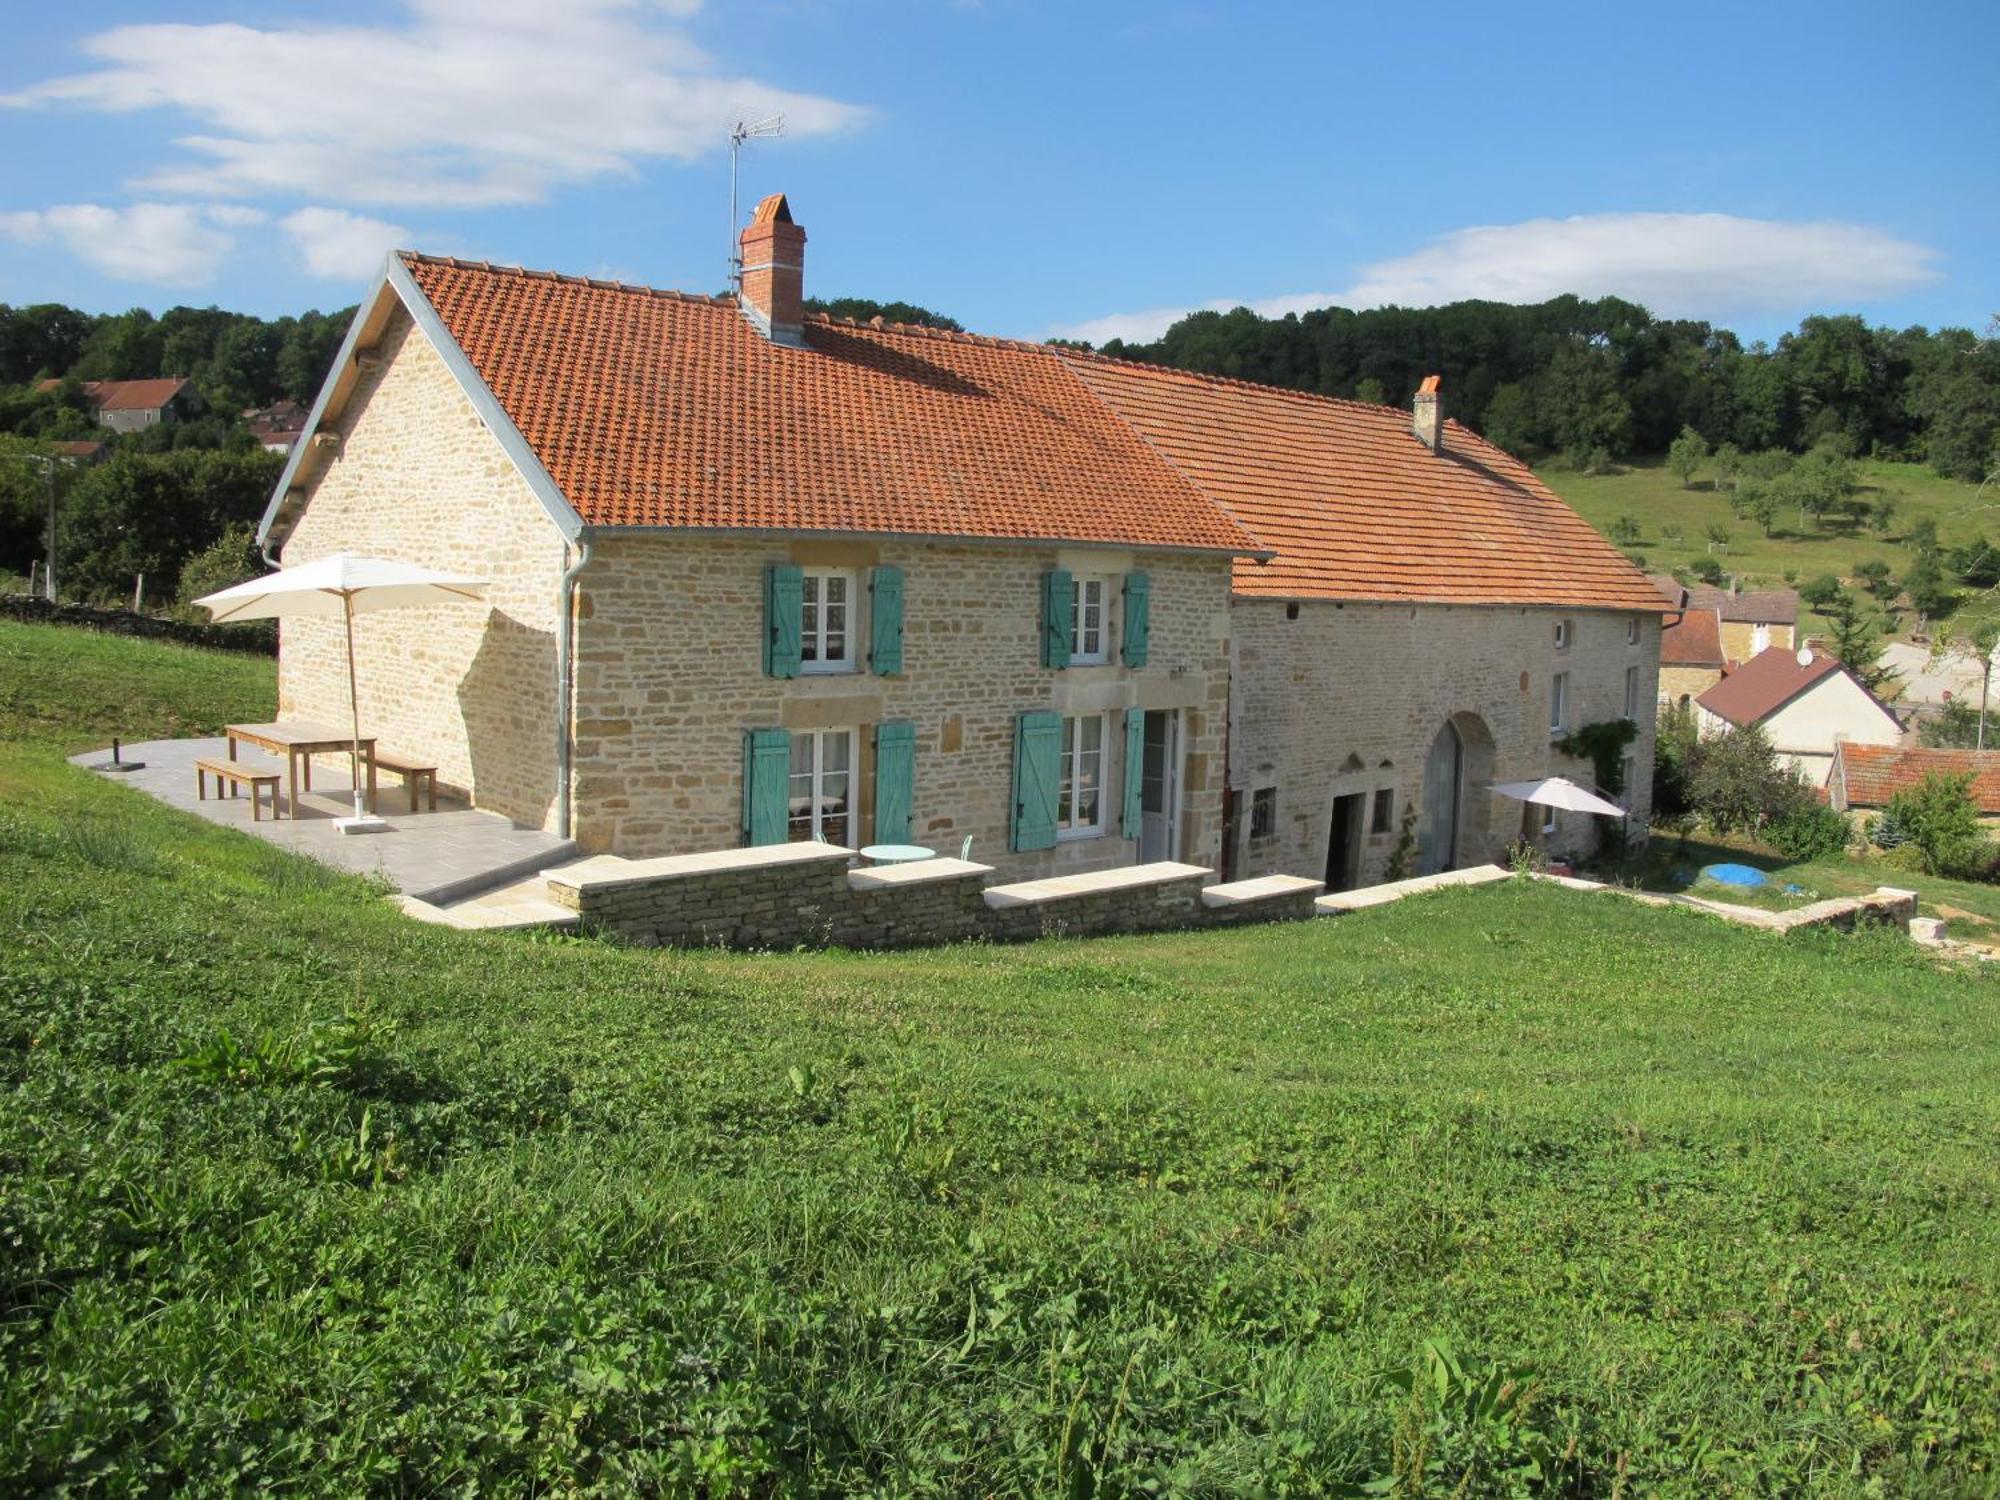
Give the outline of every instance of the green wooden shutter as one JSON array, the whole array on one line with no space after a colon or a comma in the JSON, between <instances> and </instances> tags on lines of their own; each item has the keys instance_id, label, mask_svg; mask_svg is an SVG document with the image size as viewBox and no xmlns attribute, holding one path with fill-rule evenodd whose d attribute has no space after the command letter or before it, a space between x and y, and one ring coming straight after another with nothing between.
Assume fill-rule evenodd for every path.
<instances>
[{"instance_id":1,"label":"green wooden shutter","mask_svg":"<svg viewBox=\"0 0 2000 1500\"><path fill-rule=\"evenodd\" d=\"M1122 791L1122 836L1129 839L1137 839L1141 833L1145 711L1136 708L1125 711L1125 748Z\"/></svg>"},{"instance_id":2,"label":"green wooden shutter","mask_svg":"<svg viewBox=\"0 0 2000 1500\"><path fill-rule=\"evenodd\" d=\"M1148 574L1133 571L1124 576L1124 625L1122 651L1125 664L1130 667L1144 667L1148 657L1150 620L1149 601L1150 587Z\"/></svg>"},{"instance_id":3,"label":"green wooden shutter","mask_svg":"<svg viewBox=\"0 0 2000 1500\"><path fill-rule=\"evenodd\" d=\"M801 661L803 569L796 565L768 565L765 574L765 622L764 669L766 676L791 679L799 674Z\"/></svg>"},{"instance_id":4,"label":"green wooden shutter","mask_svg":"<svg viewBox=\"0 0 2000 1500\"><path fill-rule=\"evenodd\" d=\"M908 722L885 722L877 726L875 736L875 780L874 843L908 843L911 837L913 808L915 735L914 725Z\"/></svg>"},{"instance_id":5,"label":"green wooden shutter","mask_svg":"<svg viewBox=\"0 0 2000 1500\"><path fill-rule=\"evenodd\" d=\"M755 846L782 843L788 838L789 785L791 754L790 734L781 728L747 730L744 742L743 832L747 845Z\"/></svg>"},{"instance_id":6,"label":"green wooden shutter","mask_svg":"<svg viewBox=\"0 0 2000 1500\"><path fill-rule=\"evenodd\" d=\"M1074 602L1074 580L1069 570L1056 569L1043 574L1042 643L1042 665L1051 668L1067 668L1071 664Z\"/></svg>"},{"instance_id":7,"label":"green wooden shutter","mask_svg":"<svg viewBox=\"0 0 2000 1500\"><path fill-rule=\"evenodd\" d=\"M904 579L901 568L879 565L871 571L870 663L875 675L900 675L903 671Z\"/></svg>"},{"instance_id":8,"label":"green wooden shutter","mask_svg":"<svg viewBox=\"0 0 2000 1500\"><path fill-rule=\"evenodd\" d=\"M1013 816L1011 822L1011 846L1016 852L1043 849L1055 846L1063 719L1052 712L1030 712L1018 716L1015 749Z\"/></svg>"}]
</instances>

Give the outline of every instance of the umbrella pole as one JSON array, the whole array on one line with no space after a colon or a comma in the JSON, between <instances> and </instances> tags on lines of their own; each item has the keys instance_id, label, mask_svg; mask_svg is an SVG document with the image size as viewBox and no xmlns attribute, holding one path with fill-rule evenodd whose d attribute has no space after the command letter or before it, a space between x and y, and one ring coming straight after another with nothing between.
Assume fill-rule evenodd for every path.
<instances>
[{"instance_id":1,"label":"umbrella pole","mask_svg":"<svg viewBox=\"0 0 2000 1500\"><path fill-rule=\"evenodd\" d=\"M359 723L353 627L353 612L352 593L342 594L349 682L352 737L350 766L354 817L358 819L365 816L359 771Z\"/></svg>"}]
</instances>

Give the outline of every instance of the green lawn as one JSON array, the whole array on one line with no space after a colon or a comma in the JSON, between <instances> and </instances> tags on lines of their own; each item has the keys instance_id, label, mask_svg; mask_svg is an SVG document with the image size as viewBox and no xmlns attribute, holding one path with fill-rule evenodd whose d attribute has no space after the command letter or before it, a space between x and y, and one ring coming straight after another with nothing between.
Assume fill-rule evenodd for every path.
<instances>
[{"instance_id":1,"label":"green lawn","mask_svg":"<svg viewBox=\"0 0 2000 1500\"><path fill-rule=\"evenodd\" d=\"M0 1478L7 1490L592 1493L1317 1494L1400 1474L1403 1494L1993 1494L2000 1455L2000 977L1939 968L1894 936L1770 938L1700 916L1517 881L1332 921L1208 934L870 956L686 954L450 932L405 921L367 889L62 765L59 752L105 727L65 722L62 661L130 651L114 721L137 737L267 705L269 664L31 630L0 635L0 1068ZM1398 1386L1431 1340L1448 1344L1465 1375Z\"/></svg>"},{"instance_id":2,"label":"green lawn","mask_svg":"<svg viewBox=\"0 0 2000 1500\"><path fill-rule=\"evenodd\" d=\"M1641 525L1641 538L1635 545L1651 571L1666 573L1711 553L1706 528L1719 523L1731 533L1729 543L1712 551L1725 570L1738 574L1745 586L1783 586L1783 573L1792 569L1801 580L1826 573L1850 580L1857 563L1880 558L1900 577L1912 559L1904 540L1910 526L1925 518L1935 522L1941 542L1949 548L1980 534L2000 533L2000 498L1988 493L1982 508L1973 485L1941 478L1922 465L1863 461L1861 497L1872 500L1885 493L1897 495L1901 505L1886 537L1871 530L1803 525L1794 510L1779 519L1776 535L1767 539L1755 520L1731 515L1728 495L1704 473L1687 489L1655 459L1635 462L1609 475L1590 475L1554 466L1537 469L1544 482L1603 533L1621 516L1630 516ZM1812 615L1811 628L1824 628L1819 616ZM1664 533L1678 527L1678 540Z\"/></svg>"}]
</instances>

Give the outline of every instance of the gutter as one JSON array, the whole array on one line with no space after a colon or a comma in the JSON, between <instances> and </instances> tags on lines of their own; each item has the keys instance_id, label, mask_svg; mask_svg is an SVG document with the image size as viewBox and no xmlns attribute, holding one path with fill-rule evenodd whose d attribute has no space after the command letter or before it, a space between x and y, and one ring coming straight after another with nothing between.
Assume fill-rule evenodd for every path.
<instances>
[{"instance_id":1,"label":"gutter","mask_svg":"<svg viewBox=\"0 0 2000 1500\"><path fill-rule=\"evenodd\" d=\"M592 541L587 533L579 533L576 559L563 573L560 584L556 663L557 689L556 804L556 836L565 839L571 837L572 814L571 773L573 738L573 671L574 605L577 582L592 559Z\"/></svg>"}]
</instances>

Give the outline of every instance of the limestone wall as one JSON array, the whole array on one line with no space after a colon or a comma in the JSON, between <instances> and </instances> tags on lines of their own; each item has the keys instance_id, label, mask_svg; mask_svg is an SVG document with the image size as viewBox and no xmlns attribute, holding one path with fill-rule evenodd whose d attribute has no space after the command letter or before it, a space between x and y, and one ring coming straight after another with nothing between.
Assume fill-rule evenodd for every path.
<instances>
[{"instance_id":1,"label":"limestone wall","mask_svg":"<svg viewBox=\"0 0 2000 1500\"><path fill-rule=\"evenodd\" d=\"M288 567L346 550L489 578L493 583L483 604L444 604L361 615L354 626L361 719L385 748L435 762L441 783L470 794L475 803L531 827L550 827L554 816L556 727L555 637L564 549L562 537L462 393L435 349L399 309L361 378L339 427L341 448L313 485L308 504L281 554ZM288 620L280 631L279 716L346 726L349 716L344 642L339 620ZM344 762L329 769L329 785L345 775Z\"/></svg>"},{"instance_id":2,"label":"limestone wall","mask_svg":"<svg viewBox=\"0 0 2000 1500\"><path fill-rule=\"evenodd\" d=\"M1045 937L1126 934L1310 918L1318 885L1307 882L1212 886L1206 868L1172 863L990 887L990 866L947 858L903 866L850 868L854 851L821 843L797 843L632 861L607 855L548 873L548 891L555 902L577 912L590 927L641 945L782 949L796 947L900 948L974 939L1024 941Z\"/></svg>"},{"instance_id":3,"label":"limestone wall","mask_svg":"<svg viewBox=\"0 0 2000 1500\"><path fill-rule=\"evenodd\" d=\"M943 854L974 838L972 857L1012 878L1130 865L1139 847L1118 833L1124 770L1122 711L1129 707L1181 710L1185 754L1179 858L1210 865L1219 860L1222 771L1228 688L1228 562L1223 559L1057 546L986 546L912 539L854 542L659 535L603 537L580 584L576 694L575 835L585 848L639 857L710 849L740 843L743 734L751 728L856 729L860 757L858 842L873 839L873 725L909 721L917 732L913 839ZM1022 855L1008 851L1016 717L1029 710L1110 712L1103 834ZM768 563L851 568L862 587L855 609L861 671L777 680L762 675L763 575ZM1151 577L1149 664L1042 668L1039 647L1041 575L1054 566L1113 578L1137 568ZM895 565L904 573L904 673L886 678L866 671L866 577L875 565Z\"/></svg>"},{"instance_id":4,"label":"limestone wall","mask_svg":"<svg viewBox=\"0 0 2000 1500\"><path fill-rule=\"evenodd\" d=\"M1557 774L1592 782L1593 767L1555 753L1549 728L1551 679L1558 670L1570 673L1570 728L1623 716L1627 667L1638 668L1637 737L1628 750L1635 772L1629 795L1640 830L1649 811L1661 617L1656 614L1513 607L1414 605L1239 600L1232 608L1236 688L1229 776L1235 800L1236 875L1277 871L1316 878L1326 875L1334 799L1354 792L1367 795L1358 884L1384 880L1405 809L1421 798L1426 757L1442 725L1453 718L1489 742L1475 778L1483 784ZM1457 865L1497 860L1523 829L1523 805L1476 790L1467 800ZM1565 813L1546 844L1551 853L1586 853L1596 833L1589 815ZM1251 837L1254 792L1275 788L1275 826L1269 838ZM1389 788L1395 804L1388 831L1373 832L1374 793ZM1570 646L1556 650L1553 626L1558 617L1572 622ZM1627 644L1627 622L1637 618L1638 641Z\"/></svg>"}]
</instances>

